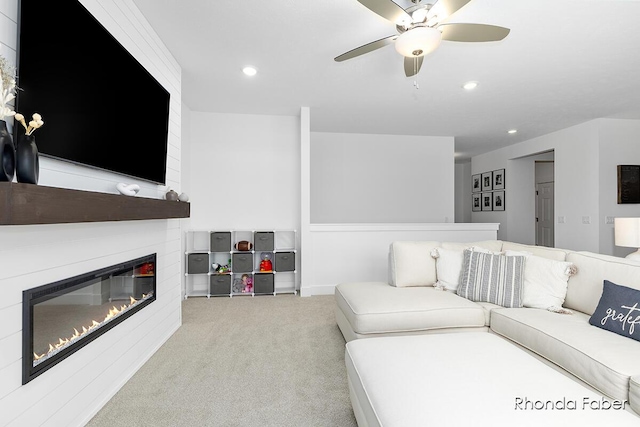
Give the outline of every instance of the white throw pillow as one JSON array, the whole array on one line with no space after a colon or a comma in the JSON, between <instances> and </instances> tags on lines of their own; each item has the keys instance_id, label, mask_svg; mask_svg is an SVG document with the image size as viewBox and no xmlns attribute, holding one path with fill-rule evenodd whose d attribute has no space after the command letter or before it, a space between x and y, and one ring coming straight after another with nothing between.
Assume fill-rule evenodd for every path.
<instances>
[{"instance_id":1,"label":"white throw pillow","mask_svg":"<svg viewBox=\"0 0 640 427\"><path fill-rule=\"evenodd\" d=\"M432 249L431 256L436 259L436 274L437 280L434 286L437 288L453 291L458 290L460 275L464 257L464 249L448 249L441 247ZM483 253L487 253L498 254L481 247L469 247L468 249Z\"/></svg>"},{"instance_id":2,"label":"white throw pillow","mask_svg":"<svg viewBox=\"0 0 640 427\"><path fill-rule=\"evenodd\" d=\"M524 307L545 309L551 311L563 313L571 313L562 307L566 296L569 277L575 273L575 267L573 263L553 260L533 255L529 252L512 251L508 250L504 253L508 256L526 256L524 276L523 303Z\"/></svg>"}]
</instances>

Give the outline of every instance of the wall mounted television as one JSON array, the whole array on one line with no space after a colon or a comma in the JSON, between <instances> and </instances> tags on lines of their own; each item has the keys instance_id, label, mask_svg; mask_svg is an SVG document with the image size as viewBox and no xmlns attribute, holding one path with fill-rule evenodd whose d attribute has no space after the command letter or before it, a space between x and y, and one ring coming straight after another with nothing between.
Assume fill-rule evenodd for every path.
<instances>
[{"instance_id":1,"label":"wall mounted television","mask_svg":"<svg viewBox=\"0 0 640 427\"><path fill-rule=\"evenodd\" d=\"M35 0L20 0L18 39L17 82L19 89L16 101L16 110L23 114L27 122L35 111L42 115L45 125L34 133L39 152L43 155L71 162L106 170L160 184L165 184L168 135L169 93L93 16L78 0L47 1ZM15 125L13 133L17 137L23 133L22 125Z\"/></svg>"}]
</instances>

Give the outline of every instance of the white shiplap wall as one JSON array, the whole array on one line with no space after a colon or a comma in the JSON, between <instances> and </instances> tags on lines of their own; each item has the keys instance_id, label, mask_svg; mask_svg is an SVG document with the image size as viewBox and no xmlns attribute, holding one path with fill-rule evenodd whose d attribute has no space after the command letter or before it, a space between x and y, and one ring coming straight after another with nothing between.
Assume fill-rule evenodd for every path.
<instances>
[{"instance_id":1,"label":"white shiplap wall","mask_svg":"<svg viewBox=\"0 0 640 427\"><path fill-rule=\"evenodd\" d=\"M25 226L0 226L0 426L83 426L166 340L181 325L181 220L154 220L79 224ZM154 252L158 254L156 301L25 386L21 385L22 290L104 267ZM81 0L82 4L132 53L171 94L167 180L167 186L180 192L181 101L181 69L131 0ZM139 183L142 187L141 196L160 197L167 187L137 181L114 174L43 158L40 171L40 185L52 186L115 193L115 182ZM17 33L17 0L0 0L0 54L15 62ZM116 116L110 118L112 124L125 123L126 117Z\"/></svg>"}]
</instances>

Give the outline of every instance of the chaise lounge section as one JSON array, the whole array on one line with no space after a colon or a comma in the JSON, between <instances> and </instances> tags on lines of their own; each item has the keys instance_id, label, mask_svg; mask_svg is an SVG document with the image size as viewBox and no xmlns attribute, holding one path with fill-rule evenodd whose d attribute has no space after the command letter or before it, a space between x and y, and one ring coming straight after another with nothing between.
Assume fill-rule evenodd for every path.
<instances>
[{"instance_id":1,"label":"chaise lounge section","mask_svg":"<svg viewBox=\"0 0 640 427\"><path fill-rule=\"evenodd\" d=\"M380 357L400 357L396 348L403 348L402 360L414 367L430 362L438 364L431 354L425 354L420 348L429 348L442 354L454 347L464 348L477 340L476 333L493 337L491 342L483 342L474 350L490 354L496 338L523 353L557 375L569 377L587 393L595 392L597 396L622 403L627 412L640 412L640 328L633 334L636 322L640 323L638 313L631 308L625 323L615 324L623 330L615 333L589 321L600 315L599 304L610 303L602 296L605 288L609 299L609 289L628 287L633 296L640 295L640 264L620 258L592 253L524 245L502 240L470 243L424 242L395 242L391 244L389 254L389 283L342 283L336 286L336 320L347 342L346 359L354 409L360 425L394 425L372 421L371 415L355 407L368 407L376 414L388 411L385 399L370 401L372 396L363 391L364 384L373 380L385 387L398 387L423 390L420 398L428 398L428 387L417 385L411 369L405 370L403 378L385 381L375 369L367 373L365 366ZM473 301L458 295L461 290L442 290L446 267L451 271L468 271L456 264L466 249L467 258L474 251L495 255L524 256L522 288L525 304L508 307L485 301ZM562 288L548 286L549 270L567 267ZM539 292L532 294L530 288L535 273L549 295ZM457 367L448 365L442 367L450 376ZM610 326L613 318L597 317ZM459 258L445 259L444 254L453 254ZM536 308L526 306L527 301L534 301ZM532 270L535 265L544 266L544 270ZM626 308L640 302L629 300ZM633 416L633 422L640 422Z\"/></svg>"}]
</instances>

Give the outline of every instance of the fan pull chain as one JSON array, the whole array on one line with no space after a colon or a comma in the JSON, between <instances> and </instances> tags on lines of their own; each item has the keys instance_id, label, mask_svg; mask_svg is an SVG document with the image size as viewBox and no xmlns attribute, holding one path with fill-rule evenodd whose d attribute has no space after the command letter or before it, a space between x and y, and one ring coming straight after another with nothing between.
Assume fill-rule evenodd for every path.
<instances>
[{"instance_id":1,"label":"fan pull chain","mask_svg":"<svg viewBox=\"0 0 640 427\"><path fill-rule=\"evenodd\" d=\"M416 90L420 89L419 88L418 79L418 57L414 57L414 73L415 79L413 84Z\"/></svg>"}]
</instances>

